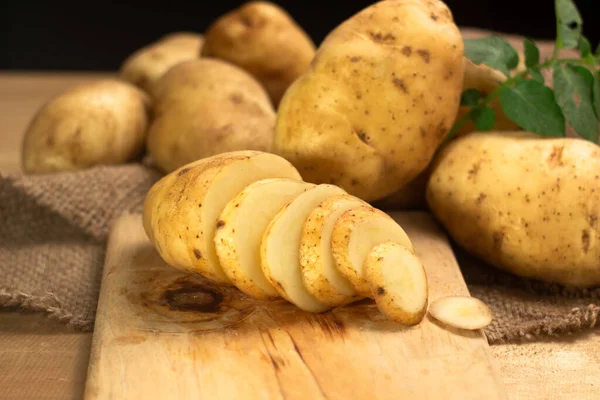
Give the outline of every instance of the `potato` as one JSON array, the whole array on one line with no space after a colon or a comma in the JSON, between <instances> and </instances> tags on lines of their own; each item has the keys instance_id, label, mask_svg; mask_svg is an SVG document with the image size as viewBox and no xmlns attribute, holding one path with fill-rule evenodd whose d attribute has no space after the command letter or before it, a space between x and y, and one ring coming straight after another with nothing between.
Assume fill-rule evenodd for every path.
<instances>
[{"instance_id":1,"label":"potato","mask_svg":"<svg viewBox=\"0 0 600 400\"><path fill-rule=\"evenodd\" d=\"M525 277L572 286L590 287L600 285L600 150L598 146L582 139L566 138L543 138L527 132L492 132L471 134L453 141L441 151L433 167L426 194L431 210L456 242L470 252L495 266Z\"/></svg>"},{"instance_id":2,"label":"potato","mask_svg":"<svg viewBox=\"0 0 600 400\"><path fill-rule=\"evenodd\" d=\"M266 277L279 293L283 297L303 310L311 312L321 312L327 310L329 306L317 300L304 286L302 276L302 271L299 260L299 251L303 225L311 211L321 202L330 197L346 193L341 188L331 185L319 185L307 190L285 205L275 216L269 224L263 236L261 247L261 267Z\"/></svg>"},{"instance_id":3,"label":"potato","mask_svg":"<svg viewBox=\"0 0 600 400\"><path fill-rule=\"evenodd\" d=\"M296 23L288 13L275 4L263 1L251 1L217 19L209 28L206 33L206 39L202 52L203 56L219 58L235 64L249 72L263 84L276 106L291 83L307 70L315 52L315 47L311 39Z\"/></svg>"},{"instance_id":4,"label":"potato","mask_svg":"<svg viewBox=\"0 0 600 400\"><path fill-rule=\"evenodd\" d=\"M277 291L267 280L262 271L260 263L260 247L263 235L269 223L281 208L287 203L314 185L296 180L284 179L265 179L253 183L249 185L227 203L219 218L219 225L215 237L216 252L225 273L232 283L245 293L256 298L263 299L279 296Z\"/></svg>"},{"instance_id":5,"label":"potato","mask_svg":"<svg viewBox=\"0 0 600 400\"><path fill-rule=\"evenodd\" d=\"M474 330L483 329L491 323L493 318L492 313L488 306L479 299L467 296L449 296L437 299L432 303L429 312L431 316L448 326L455 328L469 330Z\"/></svg>"},{"instance_id":6,"label":"potato","mask_svg":"<svg viewBox=\"0 0 600 400\"><path fill-rule=\"evenodd\" d=\"M143 219L145 232L161 257L169 264L182 270L198 273L218 283L231 284L217 258L214 239L217 227L224 225L218 219L228 202L248 185L259 180L270 178L280 178L300 180L300 176L295 168L286 160L273 154L253 151L240 151L218 155L191 163L169 174L153 185L146 197L144 203Z\"/></svg>"},{"instance_id":7,"label":"potato","mask_svg":"<svg viewBox=\"0 0 600 400\"><path fill-rule=\"evenodd\" d=\"M299 255L303 281L304 285L308 291L322 303L332 306L336 306L347 303L351 299L356 297L356 293L349 281L336 269L331 247L331 238L334 225L340 216L349 210L369 205L356 197L344 194L326 199L320 203L309 214L304 224L300 242L300 251Z\"/></svg>"},{"instance_id":8,"label":"potato","mask_svg":"<svg viewBox=\"0 0 600 400\"><path fill-rule=\"evenodd\" d=\"M502 84L507 78L503 73L488 66L483 64L477 65L465 57L464 60L464 73L463 90L472 89L480 90L482 97L486 97ZM493 110L496 117L496 121L492 129L494 131L507 131L518 130L521 128L506 116L503 111L498 96L488 104ZM463 135L477 130L471 119L462 128L457 131L457 135ZM457 121L469 112L471 108L466 106L460 106L457 116ZM524 67L524 65L515 69L518 71Z\"/></svg>"},{"instance_id":9,"label":"potato","mask_svg":"<svg viewBox=\"0 0 600 400\"><path fill-rule=\"evenodd\" d=\"M136 51L127 58L120 67L119 73L121 78L128 81L146 91L151 92L153 85L172 67L182 62L199 58L203 42L203 36L195 33L177 32L165 36L157 41Z\"/></svg>"},{"instance_id":10,"label":"potato","mask_svg":"<svg viewBox=\"0 0 600 400\"><path fill-rule=\"evenodd\" d=\"M427 277L423 265L413 251L402 245L392 242L384 242L371 249L364 263L365 276L378 307L381 311L393 320L403 324L412 326L420 323L426 313L428 302L428 290Z\"/></svg>"},{"instance_id":11,"label":"potato","mask_svg":"<svg viewBox=\"0 0 600 400\"><path fill-rule=\"evenodd\" d=\"M292 162L307 182L335 184L366 201L378 200L398 190L425 169L455 120L463 82L463 41L447 7L440 0L398 0L378 2L355 15L331 32L319 48L310 69L288 89L279 107L274 140L274 151Z\"/></svg>"},{"instance_id":12,"label":"potato","mask_svg":"<svg viewBox=\"0 0 600 400\"><path fill-rule=\"evenodd\" d=\"M155 84L153 92L155 117L148 135L148 146L149 152L157 166L168 173L188 163L217 154L243 150L271 151L275 114L267 94L258 82L242 69L222 61L211 59L199 59L178 64L172 68Z\"/></svg>"},{"instance_id":13,"label":"potato","mask_svg":"<svg viewBox=\"0 0 600 400\"><path fill-rule=\"evenodd\" d=\"M368 206L346 211L335 223L331 238L331 245L336 267L350 282L358 294L365 297L372 297L371 289L365 277L363 265L369 253L374 246L389 241L400 244L412 251L414 251L411 241L404 231L390 216L379 210Z\"/></svg>"},{"instance_id":14,"label":"potato","mask_svg":"<svg viewBox=\"0 0 600 400\"><path fill-rule=\"evenodd\" d=\"M22 148L23 170L28 173L40 173L77 170L95 166L125 163L134 159L142 154L148 123L149 99L142 91L127 83L111 79L107 79L82 85L69 90L52 99L39 110L28 127L24 137Z\"/></svg>"}]
</instances>

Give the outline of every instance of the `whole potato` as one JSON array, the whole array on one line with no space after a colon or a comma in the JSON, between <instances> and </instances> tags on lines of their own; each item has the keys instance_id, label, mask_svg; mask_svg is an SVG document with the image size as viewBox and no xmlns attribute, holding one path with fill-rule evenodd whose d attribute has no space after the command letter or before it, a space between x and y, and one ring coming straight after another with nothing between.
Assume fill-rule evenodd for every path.
<instances>
[{"instance_id":1,"label":"whole potato","mask_svg":"<svg viewBox=\"0 0 600 400\"><path fill-rule=\"evenodd\" d=\"M248 71L263 84L276 106L286 90L292 82L307 70L315 52L315 46L310 38L285 10L272 3L263 1L251 1L219 18L207 29L205 42L202 52L203 56L219 58L231 62Z\"/></svg>"},{"instance_id":2,"label":"whole potato","mask_svg":"<svg viewBox=\"0 0 600 400\"><path fill-rule=\"evenodd\" d=\"M181 63L169 70L156 84L153 91L154 117L148 136L148 149L153 159L162 170L169 172L181 166L199 159L226 152L241 150L271 151L275 112L264 89L250 74L231 64L214 59L205 58Z\"/></svg>"},{"instance_id":3,"label":"whole potato","mask_svg":"<svg viewBox=\"0 0 600 400\"><path fill-rule=\"evenodd\" d=\"M600 285L600 148L585 140L569 138L553 138L543 139L536 135L524 132L490 133L476 133L459 138L446 146L436 159L427 188L427 200L432 211L457 243L473 254L493 265L519 275L562 284L585 287Z\"/></svg>"},{"instance_id":4,"label":"whole potato","mask_svg":"<svg viewBox=\"0 0 600 400\"><path fill-rule=\"evenodd\" d=\"M355 15L331 32L320 47L309 71L295 82L287 91L279 107L274 143L274 151L291 161L298 169L306 181L317 183L331 183L341 186L351 194L368 201L378 200L398 190L425 169L455 120L463 81L463 40L448 8L439 0L397 0L378 2Z\"/></svg>"},{"instance_id":5,"label":"whole potato","mask_svg":"<svg viewBox=\"0 0 600 400\"><path fill-rule=\"evenodd\" d=\"M150 92L153 84L165 73L172 67L182 62L199 58L203 42L203 36L195 33L177 32L165 36L157 41L136 51L127 58L123 63L120 69L120 77L149 92Z\"/></svg>"},{"instance_id":6,"label":"whole potato","mask_svg":"<svg viewBox=\"0 0 600 400\"><path fill-rule=\"evenodd\" d=\"M142 154L148 123L149 99L142 91L125 82L108 79L79 86L57 96L44 105L35 116L27 129L22 146L22 159L24 172L39 173L74 170L100 165L125 163Z\"/></svg>"}]
</instances>

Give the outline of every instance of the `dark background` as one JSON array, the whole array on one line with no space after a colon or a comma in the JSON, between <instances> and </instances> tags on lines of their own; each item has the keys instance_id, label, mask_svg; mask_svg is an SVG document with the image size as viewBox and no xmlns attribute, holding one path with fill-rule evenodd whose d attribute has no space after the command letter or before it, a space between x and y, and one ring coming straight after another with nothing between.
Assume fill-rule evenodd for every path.
<instances>
[{"instance_id":1,"label":"dark background","mask_svg":"<svg viewBox=\"0 0 600 400\"><path fill-rule=\"evenodd\" d=\"M113 70L118 68L122 60L133 51L167 33L181 30L202 32L218 16L243 3L239 1L214 0L112 1L42 1L0 0L0 69L41 70ZM446 0L458 25L485 28L510 33L517 33L540 39L553 39L555 34L554 0ZM288 10L318 44L336 25L374 1L322 1L296 0L292 1L273 1ZM575 0L584 20L584 32L590 39L594 47L600 39L600 27L597 23L600 12L600 0Z\"/></svg>"}]
</instances>

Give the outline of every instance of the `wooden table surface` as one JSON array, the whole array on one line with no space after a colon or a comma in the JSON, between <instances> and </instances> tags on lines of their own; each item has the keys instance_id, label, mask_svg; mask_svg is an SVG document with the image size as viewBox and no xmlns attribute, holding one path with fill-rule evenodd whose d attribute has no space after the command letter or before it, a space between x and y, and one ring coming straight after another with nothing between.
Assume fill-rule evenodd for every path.
<instances>
[{"instance_id":1,"label":"wooden table surface","mask_svg":"<svg viewBox=\"0 0 600 400\"><path fill-rule=\"evenodd\" d=\"M82 398L92 334L75 332L41 315L23 315L13 310L0 311L0 399L8 400L47 399L77 399ZM511 400L560 399L600 399L600 329L589 333L531 343L500 345L492 346L492 350L499 363ZM0 171L19 171L20 149L22 135L29 121L40 106L55 94L76 84L101 78L106 75L94 74L48 74L0 73Z\"/></svg>"}]
</instances>

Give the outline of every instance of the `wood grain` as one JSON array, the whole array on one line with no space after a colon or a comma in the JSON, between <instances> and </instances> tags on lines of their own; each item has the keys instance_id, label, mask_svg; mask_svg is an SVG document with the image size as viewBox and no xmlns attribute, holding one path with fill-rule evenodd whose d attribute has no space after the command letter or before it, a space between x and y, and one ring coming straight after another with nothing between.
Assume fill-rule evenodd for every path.
<instances>
[{"instance_id":1,"label":"wood grain","mask_svg":"<svg viewBox=\"0 0 600 400\"><path fill-rule=\"evenodd\" d=\"M175 270L164 263L147 240L139 216L127 216L115 225L110 238L97 316L85 399L241 398L248 399L395 399L400 398L441 399L507 399L499 373L482 332L459 332L443 329L428 318L415 328L405 328L386 319L370 300L322 314L309 314L284 301L260 301L247 297L236 289L213 285L204 279ZM394 214L411 238L428 272L431 299L446 295L459 295L468 293L448 242L431 217L424 213Z\"/></svg>"}]
</instances>

